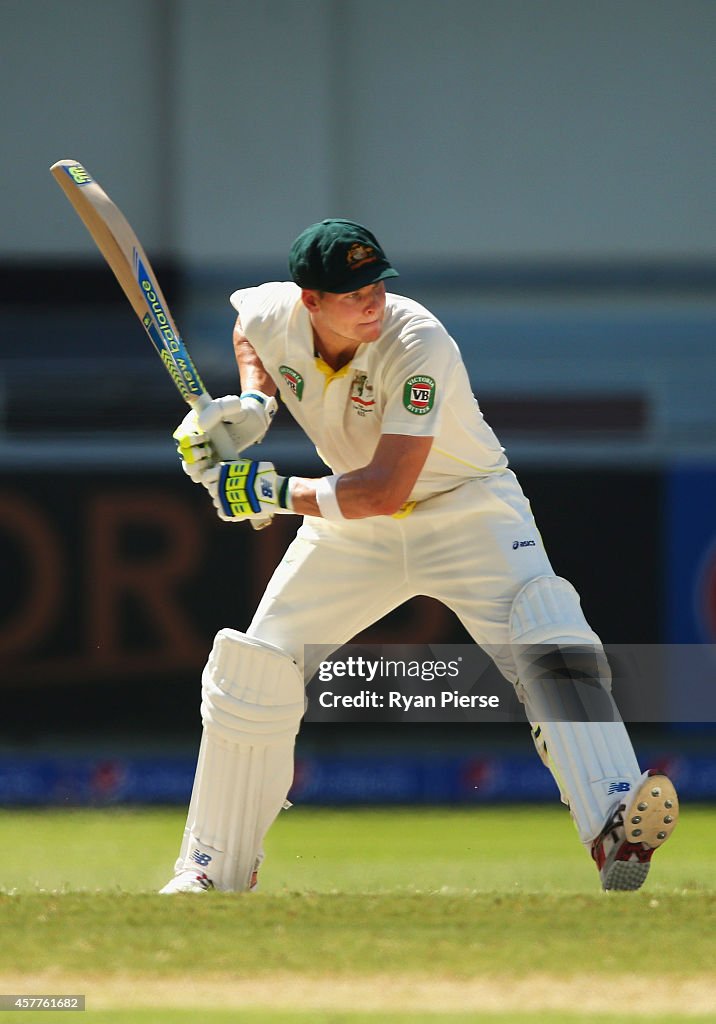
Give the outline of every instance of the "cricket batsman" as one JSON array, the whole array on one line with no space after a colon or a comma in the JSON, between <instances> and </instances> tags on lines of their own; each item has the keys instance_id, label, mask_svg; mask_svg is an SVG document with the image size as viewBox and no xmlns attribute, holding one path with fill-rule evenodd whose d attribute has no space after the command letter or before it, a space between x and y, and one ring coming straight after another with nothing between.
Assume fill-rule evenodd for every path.
<instances>
[{"instance_id":1,"label":"cricket batsman","mask_svg":"<svg viewBox=\"0 0 716 1024\"><path fill-rule=\"evenodd\" d=\"M499 443L476 403L459 349L436 316L413 300L386 291L386 282L398 276L373 233L349 220L329 219L306 228L293 243L289 257L290 281L237 290L230 300L238 315L233 337L242 395L217 399L199 414L190 412L175 433L184 471L207 490L221 519L231 523L283 514L303 517L301 525L276 570L246 631L220 629L202 675L202 738L191 801L175 874L161 892L247 891L256 887L265 835L284 804L292 781L294 744L305 707L304 684L319 666L304 662L304 644L337 648L416 594L432 596L450 608L519 694L539 756L552 773L605 890L636 890L645 882L653 854L672 833L679 814L674 786L665 775L641 770L611 694L611 677L602 644L584 617L576 589L552 569L527 500ZM276 392L332 472L317 479L280 475L271 463L241 458L241 452L265 437L277 407ZM223 421L237 446L237 460L220 463L206 433Z\"/></svg>"}]
</instances>

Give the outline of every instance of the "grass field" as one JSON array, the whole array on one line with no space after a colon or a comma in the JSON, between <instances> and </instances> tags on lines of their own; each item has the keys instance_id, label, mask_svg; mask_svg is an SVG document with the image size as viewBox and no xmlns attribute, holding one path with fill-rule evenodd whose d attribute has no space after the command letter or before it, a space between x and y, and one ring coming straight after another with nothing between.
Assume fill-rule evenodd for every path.
<instances>
[{"instance_id":1,"label":"grass field","mask_svg":"<svg viewBox=\"0 0 716 1024\"><path fill-rule=\"evenodd\" d=\"M601 894L595 869L578 842L567 813L557 807L459 810L322 810L295 808L281 816L270 835L259 895L208 894L170 898L156 896L156 889L170 876L184 817L178 810L0 812L0 843L4 854L0 878L0 994L84 993L92 1022L292 1024L429 1024L537 1022L716 1021L716 810L686 806L674 837L658 855L642 893ZM0 1023L64 1020L68 1013L11 1010L0 1015Z\"/></svg>"}]
</instances>

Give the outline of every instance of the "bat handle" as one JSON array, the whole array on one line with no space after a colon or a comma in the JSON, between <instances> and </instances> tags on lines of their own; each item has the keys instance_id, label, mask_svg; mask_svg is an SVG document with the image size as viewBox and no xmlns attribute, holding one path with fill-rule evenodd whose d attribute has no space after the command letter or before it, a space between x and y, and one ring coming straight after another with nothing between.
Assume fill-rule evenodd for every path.
<instances>
[{"instance_id":1,"label":"bat handle","mask_svg":"<svg viewBox=\"0 0 716 1024\"><path fill-rule=\"evenodd\" d=\"M207 433L219 456L222 461L234 461L238 458L239 454L225 426L221 422ZM272 516L254 518L250 520L252 528L257 531L265 528L271 524ZM195 407L201 409L211 401L210 396L206 393L195 403Z\"/></svg>"}]
</instances>

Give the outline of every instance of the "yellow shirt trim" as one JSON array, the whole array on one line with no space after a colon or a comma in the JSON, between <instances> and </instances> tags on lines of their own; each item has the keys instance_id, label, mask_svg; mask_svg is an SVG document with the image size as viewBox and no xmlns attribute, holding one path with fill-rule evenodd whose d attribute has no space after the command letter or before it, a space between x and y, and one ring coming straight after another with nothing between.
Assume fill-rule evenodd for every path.
<instances>
[{"instance_id":1,"label":"yellow shirt trim","mask_svg":"<svg viewBox=\"0 0 716 1024\"><path fill-rule=\"evenodd\" d=\"M398 511L392 515L392 518L399 519L405 518L410 515L418 502L414 501L408 501L402 505Z\"/></svg>"},{"instance_id":2,"label":"yellow shirt trim","mask_svg":"<svg viewBox=\"0 0 716 1024\"><path fill-rule=\"evenodd\" d=\"M504 466L491 467L489 468L479 466L458 457L434 445L431 451L444 456L460 464L484 474L503 472L505 468Z\"/></svg>"},{"instance_id":3,"label":"yellow shirt trim","mask_svg":"<svg viewBox=\"0 0 716 1024\"><path fill-rule=\"evenodd\" d=\"M317 369L326 377L324 384L324 393L330 383L347 375L351 364L349 363L337 370L329 366L322 357L318 355L314 357Z\"/></svg>"}]
</instances>

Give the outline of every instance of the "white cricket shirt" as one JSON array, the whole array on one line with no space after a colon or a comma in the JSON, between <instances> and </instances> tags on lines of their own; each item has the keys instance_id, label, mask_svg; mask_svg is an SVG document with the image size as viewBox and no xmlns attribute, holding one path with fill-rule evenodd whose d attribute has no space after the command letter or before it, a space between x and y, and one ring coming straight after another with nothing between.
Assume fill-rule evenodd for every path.
<instances>
[{"instance_id":1,"label":"white cricket shirt","mask_svg":"<svg viewBox=\"0 0 716 1024\"><path fill-rule=\"evenodd\" d=\"M436 317L412 299L388 293L382 333L378 341L360 344L350 363L335 372L315 353L313 332L309 314L301 301L301 290L293 282L277 282L235 291L229 299L239 315L242 328L279 390L282 401L316 447L319 457L337 474L367 466L383 433L434 437L433 446L409 499L419 501L453 488L468 479L498 472L507 467L507 459L494 433L484 419L473 394L459 348Z\"/></svg>"}]
</instances>

